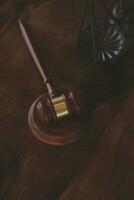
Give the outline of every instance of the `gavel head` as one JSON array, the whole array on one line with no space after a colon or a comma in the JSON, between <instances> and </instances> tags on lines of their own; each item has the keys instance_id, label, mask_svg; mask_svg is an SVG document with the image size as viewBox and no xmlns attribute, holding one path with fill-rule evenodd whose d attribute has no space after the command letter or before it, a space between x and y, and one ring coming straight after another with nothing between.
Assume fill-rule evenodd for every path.
<instances>
[{"instance_id":1,"label":"gavel head","mask_svg":"<svg viewBox=\"0 0 134 200\"><path fill-rule=\"evenodd\" d=\"M79 106L77 104L75 100L74 96L72 92L70 92L66 95L63 94L61 95L50 97L48 96L43 102L39 101L36 108L39 114L41 122L44 123L49 126L50 125L60 122L62 120L70 120L71 118L79 116L80 112Z\"/></svg>"},{"instance_id":2,"label":"gavel head","mask_svg":"<svg viewBox=\"0 0 134 200\"><path fill-rule=\"evenodd\" d=\"M73 93L69 92L67 95L61 94L63 95L53 95L51 98L48 94L44 94L39 97L39 98L35 100L31 107L29 111L28 118L28 123L31 130L37 138L38 139L43 142L48 144L59 145L64 145L69 144L75 141L79 138L79 127L78 123L80 114L80 109L76 101Z\"/></svg>"}]
</instances>

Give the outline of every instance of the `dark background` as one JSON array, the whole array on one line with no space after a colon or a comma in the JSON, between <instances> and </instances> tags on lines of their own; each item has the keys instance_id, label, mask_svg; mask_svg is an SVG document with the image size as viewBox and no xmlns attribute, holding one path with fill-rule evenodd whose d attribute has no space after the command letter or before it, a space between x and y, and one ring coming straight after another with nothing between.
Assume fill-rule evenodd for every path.
<instances>
[{"instance_id":1,"label":"dark background","mask_svg":"<svg viewBox=\"0 0 134 200\"><path fill-rule=\"evenodd\" d=\"M33 0L26 1L4 0L0 2L0 199L3 200L107 200L134 200L134 127L133 123L134 119L134 58L133 49L125 54L119 61L114 64L107 64L105 65L95 64L85 60L79 53L76 48L76 44L80 22L82 15L84 3L82 0L59 0L43 1ZM24 18L27 22L32 31L41 53L48 68L49 73L59 89L66 90L73 89L76 93L81 101L83 112L81 136L80 140L73 144L63 147L51 146L38 142L28 129L27 120L27 114L31 104L43 91L43 86L39 76L22 38L19 31L17 21L19 17ZM129 1L129 7L133 8L133 2Z\"/></svg>"}]
</instances>

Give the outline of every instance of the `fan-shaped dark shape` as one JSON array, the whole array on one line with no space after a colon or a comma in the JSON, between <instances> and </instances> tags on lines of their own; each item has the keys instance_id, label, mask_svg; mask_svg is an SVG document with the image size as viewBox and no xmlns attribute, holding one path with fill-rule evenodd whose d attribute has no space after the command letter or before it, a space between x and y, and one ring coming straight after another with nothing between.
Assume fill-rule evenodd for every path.
<instances>
[{"instance_id":1,"label":"fan-shaped dark shape","mask_svg":"<svg viewBox=\"0 0 134 200\"><path fill-rule=\"evenodd\" d=\"M105 62L114 61L122 52L124 48L125 38L125 37L124 33L120 27L115 24L113 24L109 22L108 23L104 22L98 22L100 23L95 23L94 28L94 37L93 39L94 43L94 47L97 60L101 62Z\"/></svg>"}]
</instances>

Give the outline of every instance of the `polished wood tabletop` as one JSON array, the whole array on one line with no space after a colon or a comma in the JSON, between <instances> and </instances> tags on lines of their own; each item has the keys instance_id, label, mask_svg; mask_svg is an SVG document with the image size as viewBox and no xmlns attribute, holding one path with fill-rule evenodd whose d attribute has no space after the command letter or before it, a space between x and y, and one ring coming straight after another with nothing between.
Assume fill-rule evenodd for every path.
<instances>
[{"instance_id":1,"label":"polished wood tabletop","mask_svg":"<svg viewBox=\"0 0 134 200\"><path fill-rule=\"evenodd\" d=\"M3 200L134 200L134 49L128 52L119 60L112 64L99 64L88 61L83 58L76 47L78 33L84 6L84 0L52 0L44 1L32 0L20 2L16 0L3 0L0 4L0 111L0 199ZM72 144L60 147L44 144L37 140L30 131L27 124L27 117L30 106L37 97L43 93L44 87L31 57L28 52L19 30L17 22L18 18L23 18L27 23L32 31L35 40L49 72L49 73L57 87L62 91L73 89L79 98L83 113L80 123L81 127L81 136L79 140ZM134 6L133 1L127 1Z\"/></svg>"}]
</instances>

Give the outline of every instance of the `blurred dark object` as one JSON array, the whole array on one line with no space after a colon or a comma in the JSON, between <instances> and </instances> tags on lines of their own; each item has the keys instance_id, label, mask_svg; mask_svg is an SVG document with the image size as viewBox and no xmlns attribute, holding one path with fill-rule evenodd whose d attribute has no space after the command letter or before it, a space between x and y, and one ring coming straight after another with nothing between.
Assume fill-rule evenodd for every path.
<instances>
[{"instance_id":1,"label":"blurred dark object","mask_svg":"<svg viewBox=\"0 0 134 200\"><path fill-rule=\"evenodd\" d=\"M111 62L113 62L119 59L121 55L123 55L129 50L130 50L134 43L134 30L132 25L133 21L131 14L131 11L129 14L129 6L125 5L122 0L117 0L113 2L109 2L109 3L104 0L96 1L92 0L89 5L88 0L85 0L85 7L83 17L80 28L78 36L78 40L77 45L81 52L84 57L91 60L102 63ZM90 11L91 15L89 16L90 22L86 18L88 17L86 17L89 11L87 8L88 6L90 7ZM100 4L100 6L97 5ZM99 11L98 9L99 6Z\"/></svg>"}]
</instances>

